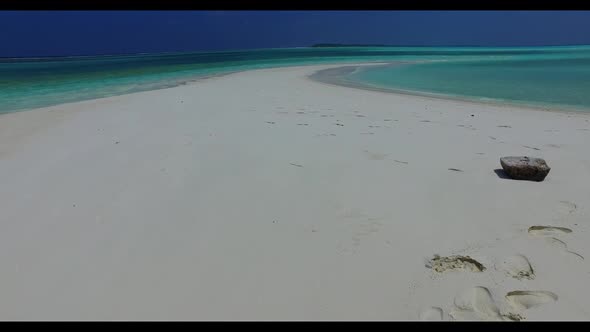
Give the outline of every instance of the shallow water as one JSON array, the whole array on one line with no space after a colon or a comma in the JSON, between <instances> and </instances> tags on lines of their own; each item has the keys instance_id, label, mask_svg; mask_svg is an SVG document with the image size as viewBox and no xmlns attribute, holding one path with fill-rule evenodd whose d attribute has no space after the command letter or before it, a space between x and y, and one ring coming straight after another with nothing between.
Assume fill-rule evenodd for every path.
<instances>
[{"instance_id":1,"label":"shallow water","mask_svg":"<svg viewBox=\"0 0 590 332\"><path fill-rule=\"evenodd\" d=\"M590 50L575 49L555 54L539 54L498 58L488 58L419 63L397 66L366 67L345 76L348 81L385 89L413 91L445 95L489 102L493 101L549 108L590 111Z\"/></svg>"},{"instance_id":2,"label":"shallow water","mask_svg":"<svg viewBox=\"0 0 590 332\"><path fill-rule=\"evenodd\" d=\"M366 47L273 49L223 52L112 56L0 59L0 113L10 112L65 103L174 86L195 78L241 70L308 64L359 62L409 61L427 61L413 65L366 68L349 74L348 79L383 88L414 90L497 100L505 100L531 104L543 104L569 106L579 108L590 108L590 46L569 47L513 48L447 47Z\"/></svg>"}]
</instances>

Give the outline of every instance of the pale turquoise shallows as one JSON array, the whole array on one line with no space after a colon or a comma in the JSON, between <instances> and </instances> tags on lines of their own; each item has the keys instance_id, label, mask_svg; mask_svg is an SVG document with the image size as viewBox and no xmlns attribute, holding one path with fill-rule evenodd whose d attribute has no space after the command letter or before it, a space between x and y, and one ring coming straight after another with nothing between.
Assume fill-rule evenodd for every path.
<instances>
[{"instance_id":1,"label":"pale turquoise shallows","mask_svg":"<svg viewBox=\"0 0 590 332\"><path fill-rule=\"evenodd\" d=\"M586 111L590 111L590 49L585 52L567 52L543 56L520 56L497 58L432 62L407 65L360 69L347 76L348 80L363 85L394 90L403 90L449 96L480 101L492 101L538 107Z\"/></svg>"},{"instance_id":2,"label":"pale turquoise shallows","mask_svg":"<svg viewBox=\"0 0 590 332\"><path fill-rule=\"evenodd\" d=\"M361 62L416 61L417 63L400 66L382 66L360 70L348 75L346 79L360 84L387 89L416 91L482 100L548 106L555 108L571 108L582 111L590 110L590 46L568 46L564 47L510 48L457 47L354 47L274 49L223 52L114 56L0 59L0 113L10 112L77 101L174 86L199 77L242 70L306 64Z\"/></svg>"}]
</instances>

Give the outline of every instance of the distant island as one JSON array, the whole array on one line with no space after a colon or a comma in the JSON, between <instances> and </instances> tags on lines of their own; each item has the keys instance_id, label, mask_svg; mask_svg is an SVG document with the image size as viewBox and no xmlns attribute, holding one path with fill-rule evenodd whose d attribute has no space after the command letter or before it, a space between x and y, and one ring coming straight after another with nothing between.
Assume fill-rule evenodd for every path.
<instances>
[{"instance_id":1,"label":"distant island","mask_svg":"<svg viewBox=\"0 0 590 332\"><path fill-rule=\"evenodd\" d=\"M315 44L310 47L387 47L391 45L377 44L348 44L328 43L321 43L319 44Z\"/></svg>"},{"instance_id":2,"label":"distant island","mask_svg":"<svg viewBox=\"0 0 590 332\"><path fill-rule=\"evenodd\" d=\"M320 44L315 44L310 47L485 47L487 46L475 45L398 45L376 44L351 44L329 43L318 43ZM510 47L509 45L504 47Z\"/></svg>"}]
</instances>

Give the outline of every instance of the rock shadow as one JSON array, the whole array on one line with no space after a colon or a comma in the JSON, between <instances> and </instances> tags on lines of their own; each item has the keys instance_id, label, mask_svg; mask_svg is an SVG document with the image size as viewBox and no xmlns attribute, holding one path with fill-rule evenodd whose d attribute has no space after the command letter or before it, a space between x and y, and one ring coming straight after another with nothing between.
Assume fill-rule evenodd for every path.
<instances>
[{"instance_id":1,"label":"rock shadow","mask_svg":"<svg viewBox=\"0 0 590 332\"><path fill-rule=\"evenodd\" d=\"M504 179L512 180L508 175L503 169L499 168L500 169L495 169L494 172L499 178Z\"/></svg>"}]
</instances>

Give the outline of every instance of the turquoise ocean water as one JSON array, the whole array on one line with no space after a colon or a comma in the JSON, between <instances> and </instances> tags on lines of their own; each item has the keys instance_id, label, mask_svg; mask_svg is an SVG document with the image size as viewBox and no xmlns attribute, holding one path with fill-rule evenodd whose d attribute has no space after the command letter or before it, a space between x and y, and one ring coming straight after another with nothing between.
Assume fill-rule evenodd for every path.
<instances>
[{"instance_id":1,"label":"turquoise ocean water","mask_svg":"<svg viewBox=\"0 0 590 332\"><path fill-rule=\"evenodd\" d=\"M222 52L129 55L123 56L106 56L0 59L0 113L4 113L77 101L174 86L199 77L251 69L310 64L360 62L416 61L409 65L381 66L358 70L345 78L363 85L396 90L406 90L465 98L559 108L571 108L584 111L590 110L590 46L526 47L500 48L468 47L353 47L274 49Z\"/></svg>"}]
</instances>

